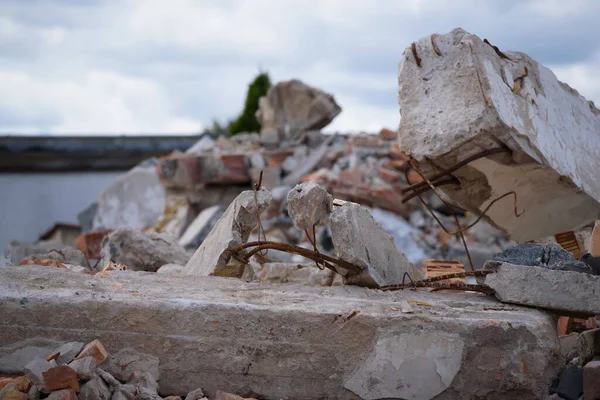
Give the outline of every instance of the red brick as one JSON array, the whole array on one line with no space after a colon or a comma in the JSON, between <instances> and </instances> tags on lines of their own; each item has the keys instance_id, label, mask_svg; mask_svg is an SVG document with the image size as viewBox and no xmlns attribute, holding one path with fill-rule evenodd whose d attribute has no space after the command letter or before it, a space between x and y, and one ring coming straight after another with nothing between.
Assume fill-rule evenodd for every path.
<instances>
[{"instance_id":1,"label":"red brick","mask_svg":"<svg viewBox=\"0 0 600 400\"><path fill-rule=\"evenodd\" d=\"M98 365L105 361L108 356L107 352L101 342L97 339L96 339L86 345L75 359L79 359L84 357L91 356L96 359Z\"/></svg>"},{"instance_id":2,"label":"red brick","mask_svg":"<svg viewBox=\"0 0 600 400\"><path fill-rule=\"evenodd\" d=\"M75 245L88 259L93 258L100 258L101 244L104 237L111 233L111 229L105 229L86 233L79 236L76 240Z\"/></svg>"},{"instance_id":3,"label":"red brick","mask_svg":"<svg viewBox=\"0 0 600 400\"><path fill-rule=\"evenodd\" d=\"M277 152L265 152L263 153L263 157L265 158L267 165L272 166L277 166L281 164L290 156L294 154L294 152L292 151L279 151Z\"/></svg>"},{"instance_id":4,"label":"red brick","mask_svg":"<svg viewBox=\"0 0 600 400\"><path fill-rule=\"evenodd\" d=\"M44 382L47 390L52 391L63 389L72 389L78 392L79 390L78 374L70 367L65 365L51 368L43 373Z\"/></svg>"},{"instance_id":5,"label":"red brick","mask_svg":"<svg viewBox=\"0 0 600 400\"><path fill-rule=\"evenodd\" d=\"M31 386L31 382L28 377L24 376L21 376L13 378L4 377L0 378L0 390L8 384L13 383L17 385L17 390L23 392L27 392Z\"/></svg>"},{"instance_id":6,"label":"red brick","mask_svg":"<svg viewBox=\"0 0 600 400\"><path fill-rule=\"evenodd\" d=\"M393 159L408 161L410 159L409 158L405 153L401 151L398 143L395 143L391 146L390 151L390 157Z\"/></svg>"},{"instance_id":7,"label":"red brick","mask_svg":"<svg viewBox=\"0 0 600 400\"><path fill-rule=\"evenodd\" d=\"M401 160L389 159L390 160L386 160L384 164L386 167L400 171L404 171L407 167L406 161L405 160Z\"/></svg>"},{"instance_id":8,"label":"red brick","mask_svg":"<svg viewBox=\"0 0 600 400\"><path fill-rule=\"evenodd\" d=\"M52 259L40 259L35 258L31 259L23 259L19 264L19 266L28 265L35 265L52 267L59 268L67 268L60 261Z\"/></svg>"},{"instance_id":9,"label":"red brick","mask_svg":"<svg viewBox=\"0 0 600 400\"><path fill-rule=\"evenodd\" d=\"M380 137L384 139L385 140L393 140L397 139L397 132L387 128L382 128L380 132L379 133Z\"/></svg>"},{"instance_id":10,"label":"red brick","mask_svg":"<svg viewBox=\"0 0 600 400\"><path fill-rule=\"evenodd\" d=\"M600 361L592 361L584 366L583 371L583 396L585 400L600 400Z\"/></svg>"},{"instance_id":11,"label":"red brick","mask_svg":"<svg viewBox=\"0 0 600 400\"><path fill-rule=\"evenodd\" d=\"M344 184L359 184L363 182L364 173L362 171L357 169L358 170L348 170L340 172L338 180L344 182Z\"/></svg>"},{"instance_id":12,"label":"red brick","mask_svg":"<svg viewBox=\"0 0 600 400\"><path fill-rule=\"evenodd\" d=\"M381 179L388 183L392 184L397 182L402 179L403 174L385 167L379 167L378 170L378 174Z\"/></svg>"},{"instance_id":13,"label":"red brick","mask_svg":"<svg viewBox=\"0 0 600 400\"><path fill-rule=\"evenodd\" d=\"M412 170L408 173L408 182L411 186L412 185L420 182L424 180L423 179L416 171Z\"/></svg>"}]
</instances>

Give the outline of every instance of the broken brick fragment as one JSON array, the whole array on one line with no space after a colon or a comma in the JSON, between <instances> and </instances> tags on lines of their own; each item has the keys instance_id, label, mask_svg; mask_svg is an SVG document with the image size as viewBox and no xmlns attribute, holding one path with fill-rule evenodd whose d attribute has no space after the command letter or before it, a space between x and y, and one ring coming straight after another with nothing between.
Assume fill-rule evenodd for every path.
<instances>
[{"instance_id":1,"label":"broken brick fragment","mask_svg":"<svg viewBox=\"0 0 600 400\"><path fill-rule=\"evenodd\" d=\"M31 380L26 376L21 376L13 378L4 377L0 378L0 389L4 388L7 384L15 384L17 390L23 392L27 392L31 386Z\"/></svg>"},{"instance_id":2,"label":"broken brick fragment","mask_svg":"<svg viewBox=\"0 0 600 400\"><path fill-rule=\"evenodd\" d=\"M397 138L397 132L387 128L382 128L380 132L379 131L379 135L382 139L387 140L389 141L394 140Z\"/></svg>"},{"instance_id":3,"label":"broken brick fragment","mask_svg":"<svg viewBox=\"0 0 600 400\"><path fill-rule=\"evenodd\" d=\"M70 367L64 365L51 368L43 373L45 386L47 390L52 391L63 389L72 389L78 392L79 390L78 374Z\"/></svg>"},{"instance_id":4,"label":"broken brick fragment","mask_svg":"<svg viewBox=\"0 0 600 400\"><path fill-rule=\"evenodd\" d=\"M392 184L397 182L401 180L403 176L404 175L394 170L384 167L379 167L378 170L378 176L383 180L388 183Z\"/></svg>"},{"instance_id":5,"label":"broken brick fragment","mask_svg":"<svg viewBox=\"0 0 600 400\"><path fill-rule=\"evenodd\" d=\"M108 354L101 342L97 339L96 339L86 345L75 359L80 359L84 357L91 356L95 358L97 362L97 366L103 362L108 358Z\"/></svg>"},{"instance_id":6,"label":"broken brick fragment","mask_svg":"<svg viewBox=\"0 0 600 400\"><path fill-rule=\"evenodd\" d=\"M9 389L5 391L4 392L0 400L24 400L28 399L26 394L14 389Z\"/></svg>"},{"instance_id":7,"label":"broken brick fragment","mask_svg":"<svg viewBox=\"0 0 600 400\"><path fill-rule=\"evenodd\" d=\"M411 185L421 182L424 179L414 170L410 170L408 173L408 183Z\"/></svg>"},{"instance_id":8,"label":"broken brick fragment","mask_svg":"<svg viewBox=\"0 0 600 400\"><path fill-rule=\"evenodd\" d=\"M104 237L111 233L111 229L104 229L83 234L77 237L75 244L78 249L89 259L94 258L100 258L101 244Z\"/></svg>"}]
</instances>

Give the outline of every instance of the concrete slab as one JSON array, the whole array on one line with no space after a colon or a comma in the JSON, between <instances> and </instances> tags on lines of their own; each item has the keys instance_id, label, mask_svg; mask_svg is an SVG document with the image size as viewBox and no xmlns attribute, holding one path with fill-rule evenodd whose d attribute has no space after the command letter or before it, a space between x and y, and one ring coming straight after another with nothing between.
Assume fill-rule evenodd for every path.
<instances>
[{"instance_id":1,"label":"concrete slab","mask_svg":"<svg viewBox=\"0 0 600 400\"><path fill-rule=\"evenodd\" d=\"M496 272L485 277L484 283L496 291L496 297L503 302L530 306L549 310L561 315L579 317L590 317L600 314L600 276L579 272L567 271L531 266L524 266L490 261L483 267Z\"/></svg>"},{"instance_id":2,"label":"concrete slab","mask_svg":"<svg viewBox=\"0 0 600 400\"><path fill-rule=\"evenodd\" d=\"M432 175L484 150L506 147L510 152L483 157L457 170L452 174L460 181L460 185L446 185L442 190L462 206L479 214L497 197L513 190L517 193L519 208L526 212L518 218L514 215L513 197L505 198L490 208L486 220L519 241L527 241L582 227L600 215L600 182L595 174L600 167L598 155L600 151L600 111L574 89L559 81L552 71L523 53L503 50L502 56L478 37L461 29L456 29L446 34L428 36L418 40L404 51L399 68L399 102L401 109L401 121L399 127L399 142L401 150L418 160L425 172Z\"/></svg>"},{"instance_id":3,"label":"concrete slab","mask_svg":"<svg viewBox=\"0 0 600 400\"><path fill-rule=\"evenodd\" d=\"M34 266L0 268L0 349L37 337L66 341L100 339L111 353L129 347L160 358L160 394L184 393L202 386L210 395L219 390L266 399L306 399L311 398L350 399L391 397L396 398L429 398L444 399L534 399L547 392L550 381L559 371L561 357L552 316L536 310L498 303L496 299L475 294L446 294L415 291L384 292L358 287L317 288L290 284L245 283L237 279L192 276L176 277L146 272L116 271L92 276ZM421 374L401 374L408 368L420 368ZM411 305L411 313L402 312L403 299ZM416 388L428 396L410 396Z\"/></svg>"}]
</instances>

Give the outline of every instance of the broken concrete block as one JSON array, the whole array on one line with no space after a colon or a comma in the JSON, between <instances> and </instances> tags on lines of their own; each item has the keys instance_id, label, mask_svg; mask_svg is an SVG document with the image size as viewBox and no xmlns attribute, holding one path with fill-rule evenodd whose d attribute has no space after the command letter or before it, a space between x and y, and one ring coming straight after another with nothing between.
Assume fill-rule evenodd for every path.
<instances>
[{"instance_id":1,"label":"broken concrete block","mask_svg":"<svg viewBox=\"0 0 600 400\"><path fill-rule=\"evenodd\" d=\"M153 227L153 232L158 233L176 238L180 237L194 217L194 213L185 193L178 193L176 194L168 193L165 202L165 207L160 219Z\"/></svg>"},{"instance_id":2,"label":"broken concrete block","mask_svg":"<svg viewBox=\"0 0 600 400\"><path fill-rule=\"evenodd\" d=\"M249 190L243 192L232 202L186 265L184 273L190 275L219 275L218 269L226 266L230 259L233 248L247 241L251 232L258 224L258 219L264 210L269 206L272 196L269 191L262 189L256 192Z\"/></svg>"},{"instance_id":3,"label":"broken concrete block","mask_svg":"<svg viewBox=\"0 0 600 400\"><path fill-rule=\"evenodd\" d=\"M124 385L120 385L114 389L114 391L112 395L111 400L136 400L136 386L129 384Z\"/></svg>"},{"instance_id":4,"label":"broken concrete block","mask_svg":"<svg viewBox=\"0 0 600 400\"><path fill-rule=\"evenodd\" d=\"M600 291L600 276L577 272L558 270L532 266L522 266L491 261L486 263L483 269L495 271L494 273L486 275L484 283L493 289L497 298L503 302L524 305L548 310L561 315L578 317L583 316L592 316L600 314L600 303L597 295Z\"/></svg>"},{"instance_id":5,"label":"broken concrete block","mask_svg":"<svg viewBox=\"0 0 600 400\"><path fill-rule=\"evenodd\" d=\"M98 365L104 362L108 356L108 354L101 342L97 339L96 339L86 344L82 351L77 355L76 359L79 359L90 356L95 358Z\"/></svg>"},{"instance_id":6,"label":"broken concrete block","mask_svg":"<svg viewBox=\"0 0 600 400\"><path fill-rule=\"evenodd\" d=\"M64 390L60 390L52 392L46 399L47 400L78 400L75 390L71 389L62 389Z\"/></svg>"},{"instance_id":7,"label":"broken concrete block","mask_svg":"<svg viewBox=\"0 0 600 400\"><path fill-rule=\"evenodd\" d=\"M256 113L256 117L261 127L261 132L270 131L278 132L280 138L295 140L305 131L321 129L329 124L341 111L333 96L318 89L309 86L298 80L291 80L279 82L268 90L267 95L259 99L259 108Z\"/></svg>"},{"instance_id":8,"label":"broken concrete block","mask_svg":"<svg viewBox=\"0 0 600 400\"><path fill-rule=\"evenodd\" d=\"M583 399L600 399L600 360L596 361L593 361L587 364L583 369Z\"/></svg>"},{"instance_id":9,"label":"broken concrete block","mask_svg":"<svg viewBox=\"0 0 600 400\"><path fill-rule=\"evenodd\" d=\"M47 370L43 372L44 383L47 390L52 391L63 389L72 389L78 392L80 388L77 373L69 366L62 365Z\"/></svg>"},{"instance_id":10,"label":"broken concrete block","mask_svg":"<svg viewBox=\"0 0 600 400\"><path fill-rule=\"evenodd\" d=\"M296 227L302 230L307 230L312 228L331 213L333 198L323 187L313 182L305 182L295 186L287 195L287 207L288 213Z\"/></svg>"},{"instance_id":11,"label":"broken concrete block","mask_svg":"<svg viewBox=\"0 0 600 400\"><path fill-rule=\"evenodd\" d=\"M399 129L399 144L402 151L415 158L425 174L431 176L485 150L507 148L472 161L451 173L461 185L445 185L439 188L456 202L478 215L497 197L512 190L517 194L518 211L525 210L521 216L515 217L515 199L510 195L492 206L483 218L518 241L532 240L579 228L600 216L600 185L595 172L599 169L600 137L600 111L575 90L558 80L553 72L523 53L508 51L500 53L476 36L461 29L455 29L448 34L426 36L414 43L404 51L399 67L399 99L401 118Z\"/></svg>"},{"instance_id":12,"label":"broken concrete block","mask_svg":"<svg viewBox=\"0 0 600 400\"><path fill-rule=\"evenodd\" d=\"M308 263L302 264L294 263L272 262L264 264L257 274L257 278L264 281L284 283L297 283L306 285L323 286L327 286L331 281L331 275L333 272L328 269L320 269L316 267L314 263ZM334 284L341 284L341 276L335 273Z\"/></svg>"},{"instance_id":13,"label":"broken concrete block","mask_svg":"<svg viewBox=\"0 0 600 400\"><path fill-rule=\"evenodd\" d=\"M53 353L58 353L58 357L56 359L57 364L62 365L70 363L82 350L85 344L81 342L68 342L61 346L56 349Z\"/></svg>"},{"instance_id":14,"label":"broken concrete block","mask_svg":"<svg viewBox=\"0 0 600 400\"><path fill-rule=\"evenodd\" d=\"M62 263L69 264L77 266L88 266L88 262L84 254L79 250L67 247L61 246L61 248L49 251L45 253L35 254L30 255L24 258L26 260L33 260L35 259L44 260L48 259L53 260L57 260Z\"/></svg>"},{"instance_id":15,"label":"broken concrete block","mask_svg":"<svg viewBox=\"0 0 600 400\"><path fill-rule=\"evenodd\" d=\"M186 397L185 396L185 400L199 400L203 398L204 396L204 394L201 388L198 388L188 393Z\"/></svg>"},{"instance_id":16,"label":"broken concrete block","mask_svg":"<svg viewBox=\"0 0 600 400\"><path fill-rule=\"evenodd\" d=\"M93 230L127 228L144 229L155 225L161 217L165 204L166 194L165 189L160 182L154 167L145 168L136 167L117 178L115 182L103 192L98 200L98 208L94 217Z\"/></svg>"},{"instance_id":17,"label":"broken concrete block","mask_svg":"<svg viewBox=\"0 0 600 400\"><path fill-rule=\"evenodd\" d=\"M27 400L39 400L40 396L40 392L36 385L32 385L28 392L27 393Z\"/></svg>"},{"instance_id":18,"label":"broken concrete block","mask_svg":"<svg viewBox=\"0 0 600 400\"><path fill-rule=\"evenodd\" d=\"M154 379L151 373L149 372L134 371L129 378L127 383L135 386L136 392L146 396L147 397L152 398L157 395L158 389L158 383Z\"/></svg>"},{"instance_id":19,"label":"broken concrete block","mask_svg":"<svg viewBox=\"0 0 600 400\"><path fill-rule=\"evenodd\" d=\"M202 210L190 224L178 240L178 242L185 250L196 250L201 244L219 219L223 214L226 208L220 205L219 205L215 205Z\"/></svg>"},{"instance_id":20,"label":"broken concrete block","mask_svg":"<svg viewBox=\"0 0 600 400\"><path fill-rule=\"evenodd\" d=\"M589 362L595 357L600 356L600 328L596 328L598 329L593 329L582 332L579 337L579 365L582 366L586 365Z\"/></svg>"},{"instance_id":21,"label":"broken concrete block","mask_svg":"<svg viewBox=\"0 0 600 400\"><path fill-rule=\"evenodd\" d=\"M111 400L111 392L108 386L100 376L96 375L90 380L82 385L78 397L79 400Z\"/></svg>"},{"instance_id":22,"label":"broken concrete block","mask_svg":"<svg viewBox=\"0 0 600 400\"><path fill-rule=\"evenodd\" d=\"M186 150L186 153L191 154L199 154L210 151L215 147L215 142L209 135L205 135L192 146Z\"/></svg>"},{"instance_id":23,"label":"broken concrete block","mask_svg":"<svg viewBox=\"0 0 600 400\"><path fill-rule=\"evenodd\" d=\"M11 374L22 374L26 365L35 359L43 359L62 343L52 340L39 337L17 342L12 346L8 346L4 348L0 348L0 371Z\"/></svg>"},{"instance_id":24,"label":"broken concrete block","mask_svg":"<svg viewBox=\"0 0 600 400\"><path fill-rule=\"evenodd\" d=\"M376 287L393 284L402 283L404 274L408 273L413 280L422 279L422 273L411 264L404 253L396 248L392 237L384 231L380 224L376 222L366 209L355 203L346 202L343 206L335 206L329 220L329 226L336 255L345 261L362 268L362 272L357 275L347 275L343 273L345 283L370 287Z\"/></svg>"},{"instance_id":25,"label":"broken concrete block","mask_svg":"<svg viewBox=\"0 0 600 400\"><path fill-rule=\"evenodd\" d=\"M21 241L15 241L10 242L4 249L4 256L10 260L12 264L17 265L24 259L35 254L46 254L52 250L62 250L70 247L68 247L57 241L40 241L36 243L32 243Z\"/></svg>"},{"instance_id":26,"label":"broken concrete block","mask_svg":"<svg viewBox=\"0 0 600 400\"><path fill-rule=\"evenodd\" d=\"M579 333L575 332L571 332L571 333L567 335L559 336L561 352L564 358L565 362L569 362L574 358L578 356L580 343Z\"/></svg>"},{"instance_id":27,"label":"broken concrete block","mask_svg":"<svg viewBox=\"0 0 600 400\"><path fill-rule=\"evenodd\" d=\"M48 361L42 358L36 358L28 363L23 370L25 374L31 381L34 384L40 389L45 388L45 382L43 374L45 372L52 368L57 367L57 364L54 360Z\"/></svg>"},{"instance_id":28,"label":"broken concrete block","mask_svg":"<svg viewBox=\"0 0 600 400\"><path fill-rule=\"evenodd\" d=\"M149 373L155 381L159 381L159 359L151 355L139 353L138 351L132 348L128 348L118 351L117 353L111 354L103 367L103 369L122 382L126 382L134 371L138 371L144 373Z\"/></svg>"},{"instance_id":29,"label":"broken concrete block","mask_svg":"<svg viewBox=\"0 0 600 400\"><path fill-rule=\"evenodd\" d=\"M583 371L580 367L573 365L568 365L560 375L557 387L553 391L565 400L578 400L583 392Z\"/></svg>"},{"instance_id":30,"label":"broken concrete block","mask_svg":"<svg viewBox=\"0 0 600 400\"><path fill-rule=\"evenodd\" d=\"M116 230L103 239L102 246L102 260L100 264L103 266L110 261L117 263L126 265L129 269L134 270L155 272L163 265L170 263L183 264L187 263L189 257L183 248L168 236L151 232L147 233L128 228Z\"/></svg>"},{"instance_id":31,"label":"broken concrete block","mask_svg":"<svg viewBox=\"0 0 600 400\"><path fill-rule=\"evenodd\" d=\"M121 382L116 379L112 375L101 368L97 368L96 370L96 374L107 384L111 391L120 386L121 386Z\"/></svg>"},{"instance_id":32,"label":"broken concrete block","mask_svg":"<svg viewBox=\"0 0 600 400\"><path fill-rule=\"evenodd\" d=\"M593 274L593 269L588 265L583 262L575 260L572 253L565 250L560 245L549 243L545 244L537 243L524 243L513 247L508 248L494 256L493 261L525 266L534 266L565 271L569 271Z\"/></svg>"},{"instance_id":33,"label":"broken concrete block","mask_svg":"<svg viewBox=\"0 0 600 400\"><path fill-rule=\"evenodd\" d=\"M74 370L77 374L80 379L86 381L92 378L96 370L97 363L95 357L90 356L71 361L68 366Z\"/></svg>"},{"instance_id":34,"label":"broken concrete block","mask_svg":"<svg viewBox=\"0 0 600 400\"><path fill-rule=\"evenodd\" d=\"M182 272L185 267L185 266L177 264L166 264L162 266L156 271L156 272L160 274L178 274L182 273Z\"/></svg>"},{"instance_id":35,"label":"broken concrete block","mask_svg":"<svg viewBox=\"0 0 600 400\"><path fill-rule=\"evenodd\" d=\"M454 399L501 398L507 393L518 399L537 398L548 390L549 383L559 372L562 362L554 318L548 313L527 307L501 305L495 298L466 293L451 295L414 291L383 292L354 286L324 288L290 284L245 283L237 279L195 276L185 278L149 273L125 272L109 276L77 274L40 267L0 269L0 349L34 337L53 336L68 340L97 338L115 348L136 347L161 359L160 384L162 394L185 393L201 386L209 394L224 388L233 393L259 393L266 399L359 398L343 386L352 384L350 378L356 370L367 371L363 364L383 365L390 356L379 351L378 343L402 343L403 338L427 348L427 340L415 340L413 336L433 334L434 343L447 336L455 343L464 342L460 368L440 398ZM399 371L403 366L391 362L382 374L380 369L365 377L379 387L397 387L403 380ZM421 363L427 366L440 362L438 372L448 381L442 366L452 364L434 357L446 352L432 349ZM23 313L20 301L25 293L29 300L27 313ZM404 300L412 306L412 314L399 311ZM60 287L59 292L40 288L40 281L49 287ZM376 399L378 392L374 388L367 395ZM382 361L372 360L371 355L380 355ZM93 318L95 330L89 329L89 322ZM65 304L69 304L69 313L64 312ZM255 347L248 352L247 343ZM304 383L292 386L291 381ZM275 364L278 373L272 373Z\"/></svg>"}]
</instances>

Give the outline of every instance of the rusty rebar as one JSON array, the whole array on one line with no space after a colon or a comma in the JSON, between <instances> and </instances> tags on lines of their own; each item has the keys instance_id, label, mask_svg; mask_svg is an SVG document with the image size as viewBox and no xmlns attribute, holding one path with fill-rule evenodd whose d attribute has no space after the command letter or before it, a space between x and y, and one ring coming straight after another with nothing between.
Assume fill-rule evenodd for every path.
<instances>
[{"instance_id":1,"label":"rusty rebar","mask_svg":"<svg viewBox=\"0 0 600 400\"><path fill-rule=\"evenodd\" d=\"M457 178L453 177L449 177L451 178L444 179L438 180L432 184L436 187L453 184L460 184L460 183ZM409 201L413 198L417 196L417 193L424 193L430 190L430 187L426 186L428 187L420 189L416 189L411 193L410 193L403 197L402 202L403 204Z\"/></svg>"},{"instance_id":2,"label":"rusty rebar","mask_svg":"<svg viewBox=\"0 0 600 400\"><path fill-rule=\"evenodd\" d=\"M446 175L448 175L466 165L471 162L484 157L491 155L511 151L506 147L498 147L500 148L487 149L473 155L447 168L436 174L428 179L432 182L434 182ZM404 188L400 191L401 194L405 194L419 188L427 186L427 182L423 181Z\"/></svg>"}]
</instances>

